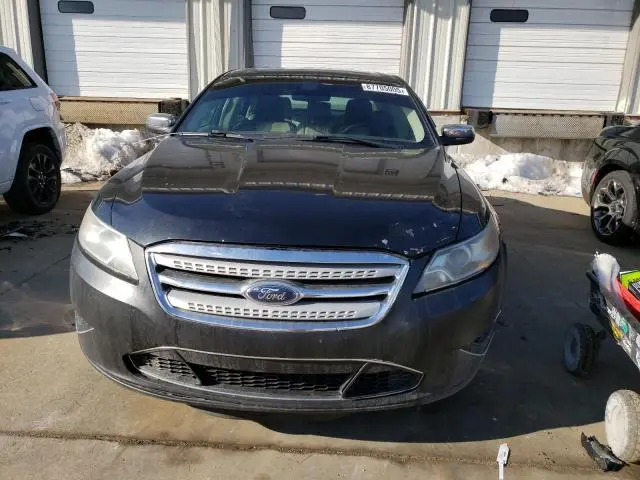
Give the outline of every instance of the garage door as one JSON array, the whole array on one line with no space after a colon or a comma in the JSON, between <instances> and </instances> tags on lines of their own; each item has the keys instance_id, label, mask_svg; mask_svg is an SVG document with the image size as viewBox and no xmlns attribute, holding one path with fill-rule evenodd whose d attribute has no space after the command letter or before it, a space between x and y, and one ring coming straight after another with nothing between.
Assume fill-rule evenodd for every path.
<instances>
[{"instance_id":1,"label":"garage door","mask_svg":"<svg viewBox=\"0 0 640 480\"><path fill-rule=\"evenodd\" d=\"M147 98L188 97L187 47L184 0L108 0L74 1L40 0L40 5L47 71L49 84L59 95L78 96Z\"/></svg>"},{"instance_id":2,"label":"garage door","mask_svg":"<svg viewBox=\"0 0 640 480\"><path fill-rule=\"evenodd\" d=\"M588 111L614 111L619 91L633 4L632 0L498 0L473 0L463 85L463 105L467 107L488 107L510 109L542 109Z\"/></svg>"},{"instance_id":3,"label":"garage door","mask_svg":"<svg viewBox=\"0 0 640 480\"><path fill-rule=\"evenodd\" d=\"M352 69L398 74L400 64L404 0L312 0L308 1L282 0L277 2L266 0L252 0L252 17L254 48L254 62L256 67L321 68Z\"/></svg>"}]
</instances>

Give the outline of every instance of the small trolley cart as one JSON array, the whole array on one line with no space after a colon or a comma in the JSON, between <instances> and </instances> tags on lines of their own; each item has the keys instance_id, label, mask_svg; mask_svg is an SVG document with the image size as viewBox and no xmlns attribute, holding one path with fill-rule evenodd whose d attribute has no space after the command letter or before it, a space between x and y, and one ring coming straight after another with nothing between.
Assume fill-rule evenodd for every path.
<instances>
[{"instance_id":1,"label":"small trolley cart","mask_svg":"<svg viewBox=\"0 0 640 480\"><path fill-rule=\"evenodd\" d=\"M620 273L617 261L608 254L596 255L587 276L590 281L590 307L604 330L597 332L588 324L574 323L567 331L564 348L564 361L566 369L572 374L583 377L589 374L596 360L601 342L610 336L626 353L640 370L640 290L640 271ZM605 410L605 427L608 443L613 453L620 459L628 463L640 463L640 394L629 390L618 390L609 396Z\"/></svg>"}]
</instances>

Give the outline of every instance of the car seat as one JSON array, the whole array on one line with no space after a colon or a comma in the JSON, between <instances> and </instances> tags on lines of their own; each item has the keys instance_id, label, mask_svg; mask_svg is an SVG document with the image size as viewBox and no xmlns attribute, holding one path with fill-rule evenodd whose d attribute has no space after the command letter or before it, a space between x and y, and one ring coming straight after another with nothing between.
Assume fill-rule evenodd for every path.
<instances>
[{"instance_id":1,"label":"car seat","mask_svg":"<svg viewBox=\"0 0 640 480\"><path fill-rule=\"evenodd\" d=\"M347 102L343 123L334 130L339 133L343 132L347 129L349 129L348 133L369 135L370 134L373 109L372 103L366 99L352 99Z\"/></svg>"},{"instance_id":2,"label":"car seat","mask_svg":"<svg viewBox=\"0 0 640 480\"><path fill-rule=\"evenodd\" d=\"M371 135L374 136L394 139L399 137L392 115L390 113L383 111L377 111L372 113L371 131Z\"/></svg>"},{"instance_id":3,"label":"car seat","mask_svg":"<svg viewBox=\"0 0 640 480\"><path fill-rule=\"evenodd\" d=\"M293 125L285 119L286 102L282 100L289 100L278 96L260 96L256 102L254 109L255 115L253 120L248 120L242 123L237 130L246 131L269 132L289 133L293 131ZM289 108L291 108L290 100L289 102Z\"/></svg>"},{"instance_id":4,"label":"car seat","mask_svg":"<svg viewBox=\"0 0 640 480\"><path fill-rule=\"evenodd\" d=\"M298 130L298 133L302 135L309 135L309 136L326 134L330 132L331 120L331 108L329 102L310 101L308 103L305 123L302 128Z\"/></svg>"},{"instance_id":5,"label":"car seat","mask_svg":"<svg viewBox=\"0 0 640 480\"><path fill-rule=\"evenodd\" d=\"M281 112L282 110L283 118L287 121L291 121L293 116L292 102L291 101L288 97L279 97Z\"/></svg>"}]
</instances>

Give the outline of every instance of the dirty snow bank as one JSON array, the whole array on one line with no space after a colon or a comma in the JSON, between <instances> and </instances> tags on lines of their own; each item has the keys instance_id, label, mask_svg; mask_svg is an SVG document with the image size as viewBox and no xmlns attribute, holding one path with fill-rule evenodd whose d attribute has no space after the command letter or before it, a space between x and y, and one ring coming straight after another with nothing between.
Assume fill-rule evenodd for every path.
<instances>
[{"instance_id":1,"label":"dirty snow bank","mask_svg":"<svg viewBox=\"0 0 640 480\"><path fill-rule=\"evenodd\" d=\"M515 153L517 154L491 155L480 157L464 154L456 154L452 155L458 164L463 167L476 184L483 190L499 190L523 193L551 195L581 196L581 186L582 164L557 160L548 157L527 153Z\"/></svg>"},{"instance_id":2,"label":"dirty snow bank","mask_svg":"<svg viewBox=\"0 0 640 480\"><path fill-rule=\"evenodd\" d=\"M491 189L534 194L581 196L580 185L582 165L578 163L568 162L528 153L479 156L464 154L453 154L454 159L484 191ZM103 128L91 129L81 124L68 124L66 128L68 147L62 166L62 183L74 183L105 179L153 148L157 142L153 139L145 138L139 130L126 130L119 132Z\"/></svg>"},{"instance_id":3,"label":"dirty snow bank","mask_svg":"<svg viewBox=\"0 0 640 480\"><path fill-rule=\"evenodd\" d=\"M139 130L124 130L119 132L104 128L90 129L80 123L66 125L66 131L68 147L62 165L62 183L74 183L99 180L107 178L152 148L155 143L145 139Z\"/></svg>"}]
</instances>

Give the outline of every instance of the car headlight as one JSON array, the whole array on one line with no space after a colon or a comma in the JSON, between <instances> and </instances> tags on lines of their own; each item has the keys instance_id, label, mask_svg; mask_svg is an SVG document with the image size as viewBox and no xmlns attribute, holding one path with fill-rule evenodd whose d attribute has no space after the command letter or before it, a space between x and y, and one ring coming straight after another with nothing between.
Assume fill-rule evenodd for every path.
<instances>
[{"instance_id":1,"label":"car headlight","mask_svg":"<svg viewBox=\"0 0 640 480\"><path fill-rule=\"evenodd\" d=\"M83 251L97 262L109 269L132 280L137 280L138 278L134 265L127 237L112 228L97 218L89 206L85 214L78 233L78 241Z\"/></svg>"},{"instance_id":2,"label":"car headlight","mask_svg":"<svg viewBox=\"0 0 640 480\"><path fill-rule=\"evenodd\" d=\"M460 243L436 251L426 268L413 294L423 293L438 289L458 283L479 273L488 268L497 257L500 250L500 240L499 227L495 213L491 212L487 226L477 235Z\"/></svg>"}]
</instances>

